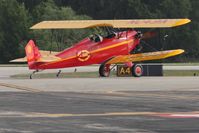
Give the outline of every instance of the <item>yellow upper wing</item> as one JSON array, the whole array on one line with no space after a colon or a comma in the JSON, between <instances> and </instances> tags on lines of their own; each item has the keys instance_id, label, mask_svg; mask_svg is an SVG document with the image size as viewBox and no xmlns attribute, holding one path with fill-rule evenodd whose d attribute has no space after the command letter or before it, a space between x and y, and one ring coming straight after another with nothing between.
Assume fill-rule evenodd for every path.
<instances>
[{"instance_id":1,"label":"yellow upper wing","mask_svg":"<svg viewBox=\"0 0 199 133\"><path fill-rule=\"evenodd\" d=\"M180 49L178 49L176 50L161 51L155 52L143 53L137 54L125 55L117 56L113 58L107 62L105 63L108 64L116 64L120 63L133 62L145 61L150 60L155 60L167 58L173 56L180 54L184 52L184 50Z\"/></svg>"},{"instance_id":2,"label":"yellow upper wing","mask_svg":"<svg viewBox=\"0 0 199 133\"><path fill-rule=\"evenodd\" d=\"M162 28L173 27L183 25L190 22L192 20L186 19L137 19L133 20L133 19L131 20L72 20L54 21L43 21L31 27L31 29L71 29L86 28L97 27L110 26L116 28Z\"/></svg>"}]
</instances>

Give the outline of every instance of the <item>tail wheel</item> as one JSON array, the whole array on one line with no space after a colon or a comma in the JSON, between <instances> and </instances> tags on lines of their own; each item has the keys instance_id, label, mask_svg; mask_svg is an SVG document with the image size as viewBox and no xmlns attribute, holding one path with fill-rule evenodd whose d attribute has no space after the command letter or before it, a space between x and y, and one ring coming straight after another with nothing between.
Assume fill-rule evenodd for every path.
<instances>
[{"instance_id":1,"label":"tail wheel","mask_svg":"<svg viewBox=\"0 0 199 133\"><path fill-rule=\"evenodd\" d=\"M141 64L135 64L132 68L132 72L133 76L137 77L141 77L143 74L143 68Z\"/></svg>"},{"instance_id":2,"label":"tail wheel","mask_svg":"<svg viewBox=\"0 0 199 133\"><path fill-rule=\"evenodd\" d=\"M110 73L110 64L101 64L99 70L99 75L102 77L109 77Z\"/></svg>"}]
</instances>

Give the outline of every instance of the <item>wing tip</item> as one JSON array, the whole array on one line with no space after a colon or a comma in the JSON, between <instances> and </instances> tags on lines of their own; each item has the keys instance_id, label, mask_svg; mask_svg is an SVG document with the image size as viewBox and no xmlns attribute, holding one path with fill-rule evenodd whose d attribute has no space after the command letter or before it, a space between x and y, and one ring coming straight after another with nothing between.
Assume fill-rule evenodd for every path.
<instances>
[{"instance_id":1,"label":"wing tip","mask_svg":"<svg viewBox=\"0 0 199 133\"><path fill-rule=\"evenodd\" d=\"M38 29L44 29L46 27L42 24L46 24L44 23L48 21L42 21L36 24L29 28L33 30Z\"/></svg>"},{"instance_id":2,"label":"wing tip","mask_svg":"<svg viewBox=\"0 0 199 133\"><path fill-rule=\"evenodd\" d=\"M173 27L184 25L191 22L191 20L187 18L183 19L181 19L174 24Z\"/></svg>"},{"instance_id":3,"label":"wing tip","mask_svg":"<svg viewBox=\"0 0 199 133\"><path fill-rule=\"evenodd\" d=\"M181 49L177 49L176 51L176 55L177 55L181 54L185 52L185 50Z\"/></svg>"},{"instance_id":4,"label":"wing tip","mask_svg":"<svg viewBox=\"0 0 199 133\"><path fill-rule=\"evenodd\" d=\"M185 50L181 49L177 49L173 50L168 50L171 52L164 57L166 58L179 55L185 52Z\"/></svg>"},{"instance_id":5,"label":"wing tip","mask_svg":"<svg viewBox=\"0 0 199 133\"><path fill-rule=\"evenodd\" d=\"M37 23L36 25L34 25L31 27L29 28L32 30L37 29L41 29L37 27Z\"/></svg>"}]
</instances>

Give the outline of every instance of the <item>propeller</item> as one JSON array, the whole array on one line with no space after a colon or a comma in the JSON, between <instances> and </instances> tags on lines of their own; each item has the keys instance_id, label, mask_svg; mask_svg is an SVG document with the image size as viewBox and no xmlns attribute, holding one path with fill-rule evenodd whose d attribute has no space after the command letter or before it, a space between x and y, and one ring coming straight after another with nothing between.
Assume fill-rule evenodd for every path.
<instances>
[{"instance_id":1,"label":"propeller","mask_svg":"<svg viewBox=\"0 0 199 133\"><path fill-rule=\"evenodd\" d=\"M152 38L158 35L158 32L154 31L147 31L149 32L145 32L142 37L141 39L145 40L148 39Z\"/></svg>"},{"instance_id":2,"label":"propeller","mask_svg":"<svg viewBox=\"0 0 199 133\"><path fill-rule=\"evenodd\" d=\"M158 33L154 31L150 31L143 33L140 32L142 31L138 31L135 37L139 39L144 40L152 38L158 35Z\"/></svg>"},{"instance_id":3,"label":"propeller","mask_svg":"<svg viewBox=\"0 0 199 133\"><path fill-rule=\"evenodd\" d=\"M150 49L154 51L157 51L155 48L145 41L146 40L154 37L158 35L158 32L154 31L150 31L143 33L141 31L137 31L137 35L136 33L135 38L139 39L140 40L140 44L136 46L136 48L132 51L130 52L133 53L137 53L138 51L138 53L142 51L143 50L143 46L141 45L144 45L148 47Z\"/></svg>"}]
</instances>

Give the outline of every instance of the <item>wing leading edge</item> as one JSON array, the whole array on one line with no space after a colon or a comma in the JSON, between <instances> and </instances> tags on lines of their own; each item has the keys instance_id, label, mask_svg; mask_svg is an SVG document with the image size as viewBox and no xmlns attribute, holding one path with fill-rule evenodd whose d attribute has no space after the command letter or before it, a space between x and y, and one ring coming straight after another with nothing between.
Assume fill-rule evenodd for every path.
<instances>
[{"instance_id":1,"label":"wing leading edge","mask_svg":"<svg viewBox=\"0 0 199 133\"><path fill-rule=\"evenodd\" d=\"M175 50L171 50L163 51L153 52L143 53L137 54L125 55L117 56L113 58L107 62L105 63L108 64L116 64L130 62L136 62L143 61L154 60L163 59L173 56L178 55L184 52L185 51L181 49L177 49Z\"/></svg>"}]
</instances>

